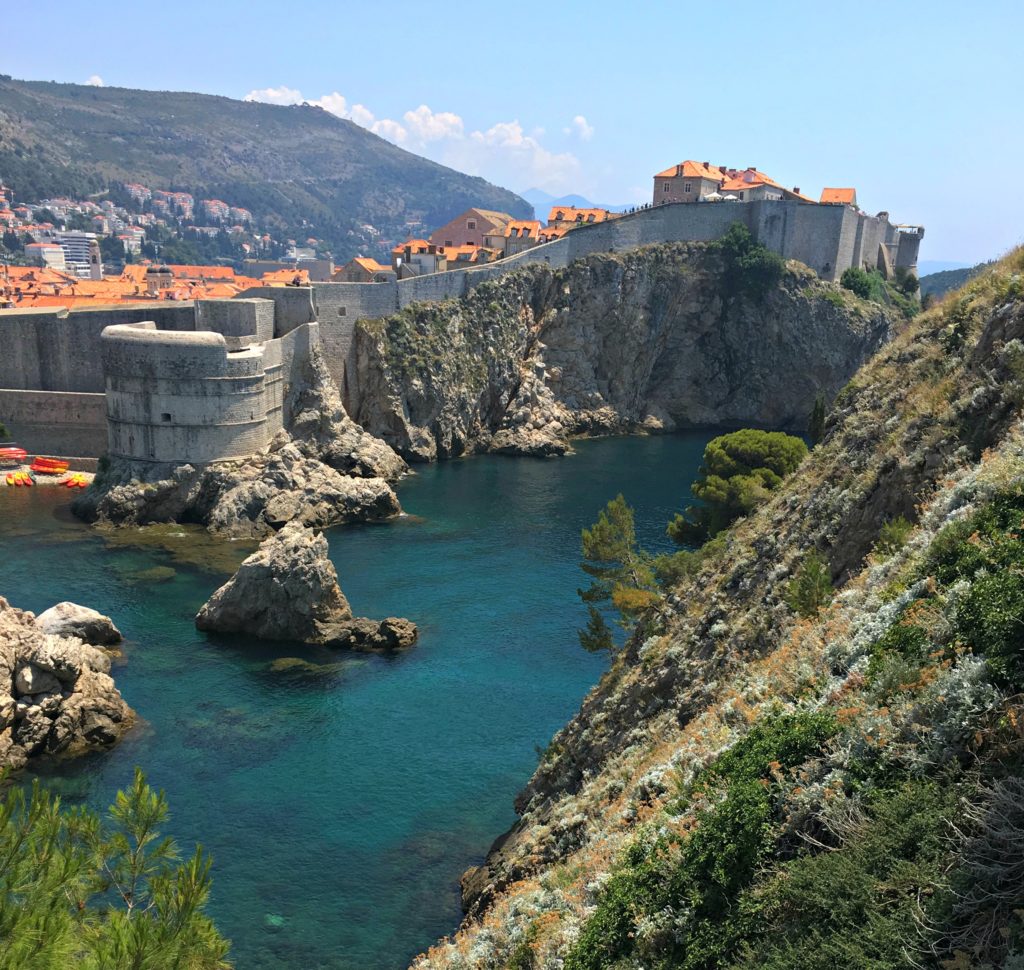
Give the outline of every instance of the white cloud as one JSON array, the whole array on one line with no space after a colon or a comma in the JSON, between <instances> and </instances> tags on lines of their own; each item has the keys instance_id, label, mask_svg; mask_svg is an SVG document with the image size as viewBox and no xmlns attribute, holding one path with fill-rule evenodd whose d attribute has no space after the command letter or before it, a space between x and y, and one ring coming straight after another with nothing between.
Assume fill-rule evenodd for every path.
<instances>
[{"instance_id":1,"label":"white cloud","mask_svg":"<svg viewBox=\"0 0 1024 970\"><path fill-rule=\"evenodd\" d=\"M541 144L544 129L536 128L527 135L518 120L498 123L485 130L466 131L464 120L454 112L435 111L425 104L405 112L399 120L378 117L362 103L349 106L346 98L337 91L314 100L304 99L300 90L283 86L251 90L243 100L285 105L307 103L321 107L342 118L348 119L397 145L469 174L482 176L498 184L512 185L531 184L552 192L580 191L581 164L573 154L552 152ZM565 132L587 141L595 130L578 114Z\"/></svg>"},{"instance_id":2,"label":"white cloud","mask_svg":"<svg viewBox=\"0 0 1024 970\"><path fill-rule=\"evenodd\" d=\"M564 134L570 136L574 135L583 141L589 141L593 136L595 129L591 126L583 115L575 115L569 126L563 129Z\"/></svg>"},{"instance_id":3,"label":"white cloud","mask_svg":"<svg viewBox=\"0 0 1024 970\"><path fill-rule=\"evenodd\" d=\"M262 89L254 89L244 96L243 101L254 101L282 105L289 105L301 103L303 99L300 91L283 86L276 88L270 87Z\"/></svg>"},{"instance_id":4,"label":"white cloud","mask_svg":"<svg viewBox=\"0 0 1024 970\"><path fill-rule=\"evenodd\" d=\"M458 139L464 136L464 126L462 118L451 112L434 112L426 105L420 105L417 109L408 111L403 116L405 126L413 139L420 143L424 143L446 139Z\"/></svg>"},{"instance_id":5,"label":"white cloud","mask_svg":"<svg viewBox=\"0 0 1024 970\"><path fill-rule=\"evenodd\" d=\"M85 85L101 87L104 86L104 80L97 74L93 74L85 81Z\"/></svg>"}]
</instances>

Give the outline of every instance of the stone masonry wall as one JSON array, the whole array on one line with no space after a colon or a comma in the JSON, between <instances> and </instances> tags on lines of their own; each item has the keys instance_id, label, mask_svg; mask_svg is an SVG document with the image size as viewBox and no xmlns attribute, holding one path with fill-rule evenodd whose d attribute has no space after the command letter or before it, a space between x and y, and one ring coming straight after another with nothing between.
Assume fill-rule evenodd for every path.
<instances>
[{"instance_id":1,"label":"stone masonry wall","mask_svg":"<svg viewBox=\"0 0 1024 970\"><path fill-rule=\"evenodd\" d=\"M107 426L104 394L22 390L0 390L0 422L6 425L13 439L30 453L64 457L98 457L107 450Z\"/></svg>"}]
</instances>

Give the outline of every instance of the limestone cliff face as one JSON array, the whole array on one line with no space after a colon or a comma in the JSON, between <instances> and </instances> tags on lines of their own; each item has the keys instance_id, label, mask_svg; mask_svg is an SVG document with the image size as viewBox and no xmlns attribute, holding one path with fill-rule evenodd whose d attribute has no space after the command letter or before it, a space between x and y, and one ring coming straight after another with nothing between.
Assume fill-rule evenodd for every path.
<instances>
[{"instance_id":1,"label":"limestone cliff face","mask_svg":"<svg viewBox=\"0 0 1024 970\"><path fill-rule=\"evenodd\" d=\"M410 460L430 460L485 450L544 455L563 453L572 435L708 426L759 425L803 430L816 394L834 395L861 363L892 335L896 319L887 309L860 301L791 262L781 282L754 296L729 291L722 257L715 248L696 244L672 244L588 257L561 271L533 265L476 288L467 298L434 305L413 305L391 318L356 325L354 370L348 407L355 420Z\"/></svg>"},{"instance_id":2,"label":"limestone cliff face","mask_svg":"<svg viewBox=\"0 0 1024 970\"><path fill-rule=\"evenodd\" d=\"M846 761L882 751L902 771L956 757L960 737L1016 715L1020 701L986 676L983 661L965 656L939 664L895 696L874 697L864 678L873 645L918 596L928 596L927 555L935 536L1004 489L1024 482L1024 325L1023 256L1020 251L959 297L915 320L853 378L833 406L825 439L766 505L725 533L723 549L667 593L661 608L629 642L568 725L557 734L515 805L521 819L462 880L467 917L460 933L415 961L416 970L502 966L523 952L535 967L560 968L586 925L610 872L631 844L667 831L686 839L694 818L677 805L681 787L772 712L836 705L853 718L848 737L794 781L787 809L818 820L831 790L842 789ZM729 318L752 345L711 325L713 301L695 318L709 323L686 347L719 365L694 378L714 413L736 417L760 401L779 421L814 383L837 380L839 364L823 341L828 320L850 347L865 346L792 277L766 304L777 308L775 335L791 352L769 356L784 373L772 376L756 362L758 326L770 325L753 308ZM627 372L647 388L629 411L628 384L608 383L605 396L636 418L656 400L677 423L699 413L679 375L644 369L636 355L617 350L609 336L603 345L575 348L587 360L627 359ZM812 549L825 557L838 593L829 609L813 619L798 618L786 603L786 588ZM903 547L882 555L875 544L883 525L902 514L914 525ZM811 340L826 359L807 376L794 366L793 353ZM757 387L728 390L731 375L752 367L783 401ZM812 314L799 334L780 325L798 306ZM632 319L655 318L669 305L654 299ZM668 327L650 341L683 341L683 334ZM639 931L654 939L661 924L653 917ZM605 315L621 320L619 306L611 300ZM686 913L669 915L685 928ZM625 960L615 966L654 965ZM939 613L935 629L950 621Z\"/></svg>"}]
</instances>

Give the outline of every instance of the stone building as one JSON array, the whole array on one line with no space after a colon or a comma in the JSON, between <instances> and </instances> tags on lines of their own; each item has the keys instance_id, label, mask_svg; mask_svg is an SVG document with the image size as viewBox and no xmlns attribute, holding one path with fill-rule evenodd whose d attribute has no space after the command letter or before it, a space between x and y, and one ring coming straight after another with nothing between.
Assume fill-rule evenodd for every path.
<instances>
[{"instance_id":1,"label":"stone building","mask_svg":"<svg viewBox=\"0 0 1024 970\"><path fill-rule=\"evenodd\" d=\"M496 211L470 208L445 225L433 232L427 242L437 247L486 246L485 236L504 229L513 218L510 214Z\"/></svg>"}]
</instances>

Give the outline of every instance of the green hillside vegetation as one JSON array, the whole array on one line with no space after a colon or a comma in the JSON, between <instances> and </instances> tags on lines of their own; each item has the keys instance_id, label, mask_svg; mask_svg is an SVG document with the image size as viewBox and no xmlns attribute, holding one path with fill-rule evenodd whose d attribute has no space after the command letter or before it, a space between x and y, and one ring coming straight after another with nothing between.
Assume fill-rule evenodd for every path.
<instances>
[{"instance_id":1,"label":"green hillside vegetation","mask_svg":"<svg viewBox=\"0 0 1024 970\"><path fill-rule=\"evenodd\" d=\"M352 236L364 222L374 226L386 236L405 237L404 222L419 218L428 226L439 226L470 206L508 211L523 218L531 217L532 207L513 193L406 152L353 123L311 106L278 106L192 93L162 92L0 79L0 176L23 202L61 195L84 197L106 191L113 183L140 182L152 188L190 192L198 198L214 197L251 210L260 225L302 240L311 235L329 242L339 258L358 248Z\"/></svg>"},{"instance_id":2,"label":"green hillside vegetation","mask_svg":"<svg viewBox=\"0 0 1024 970\"><path fill-rule=\"evenodd\" d=\"M1017 250L936 307L913 318L855 377L832 405L820 441L767 499L712 540L713 553L660 589L657 603L633 617L634 630L577 716L556 735L516 805L522 817L486 862L487 889L479 919L425 956L416 970L455 970L465 953L482 954L496 967L510 954L519 968L578 970L831 970L837 966L875 970L1021 970L1024 966L1024 433L1024 250Z\"/></svg>"}]
</instances>

